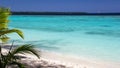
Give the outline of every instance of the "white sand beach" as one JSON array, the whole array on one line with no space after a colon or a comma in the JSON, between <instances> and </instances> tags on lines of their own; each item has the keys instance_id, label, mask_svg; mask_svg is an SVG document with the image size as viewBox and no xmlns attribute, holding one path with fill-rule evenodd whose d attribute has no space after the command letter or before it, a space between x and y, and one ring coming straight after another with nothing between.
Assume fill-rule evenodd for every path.
<instances>
[{"instance_id":1,"label":"white sand beach","mask_svg":"<svg viewBox=\"0 0 120 68\"><path fill-rule=\"evenodd\" d=\"M39 59L36 57L32 55L29 54L21 55L27 58L23 58L22 61L24 63L31 65L31 67L38 68L35 66L41 65L45 66L49 66L50 67L42 67L45 68L120 68L120 63L107 62L103 61L105 62L93 60L84 58L76 57L65 55L60 54L51 52L43 51L41 51L40 54L41 54L41 58ZM7 49L2 49L2 52L7 52ZM50 66L51 64L53 66Z\"/></svg>"}]
</instances>

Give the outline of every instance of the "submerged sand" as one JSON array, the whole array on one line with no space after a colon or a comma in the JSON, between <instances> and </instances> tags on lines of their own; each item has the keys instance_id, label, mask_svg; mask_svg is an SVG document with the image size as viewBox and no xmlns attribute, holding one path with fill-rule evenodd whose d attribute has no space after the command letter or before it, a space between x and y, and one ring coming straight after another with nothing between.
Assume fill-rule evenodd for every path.
<instances>
[{"instance_id":1,"label":"submerged sand","mask_svg":"<svg viewBox=\"0 0 120 68\"><path fill-rule=\"evenodd\" d=\"M111 62L101 61L95 60L88 58L89 59L82 57L75 57L73 56L60 54L51 52L43 51L40 52L41 57L39 60L36 56L29 54L21 55L19 55L23 57L21 61L23 64L27 65L27 68L120 68L120 63ZM1 52L7 52L7 49L5 48L1 50L3 51Z\"/></svg>"}]
</instances>

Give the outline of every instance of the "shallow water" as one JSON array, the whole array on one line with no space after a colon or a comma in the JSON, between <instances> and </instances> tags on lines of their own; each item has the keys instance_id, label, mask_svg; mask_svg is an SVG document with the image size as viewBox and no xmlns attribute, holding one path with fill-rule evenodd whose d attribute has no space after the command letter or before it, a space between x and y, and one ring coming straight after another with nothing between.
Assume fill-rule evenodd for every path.
<instances>
[{"instance_id":1,"label":"shallow water","mask_svg":"<svg viewBox=\"0 0 120 68\"><path fill-rule=\"evenodd\" d=\"M15 15L10 17L11 22L9 24L11 28L18 28L22 29L25 35L25 40L20 39L16 38L19 36L15 35L9 35L12 36L12 40L16 40L16 43L30 43L36 45L36 47L40 48L44 50L52 51L64 54L67 54L74 55L79 57L80 56L88 58L93 58L105 60L110 61L120 62L120 22L120 16L48 16L40 15L42 16L36 15L38 16L32 15Z\"/></svg>"}]
</instances>

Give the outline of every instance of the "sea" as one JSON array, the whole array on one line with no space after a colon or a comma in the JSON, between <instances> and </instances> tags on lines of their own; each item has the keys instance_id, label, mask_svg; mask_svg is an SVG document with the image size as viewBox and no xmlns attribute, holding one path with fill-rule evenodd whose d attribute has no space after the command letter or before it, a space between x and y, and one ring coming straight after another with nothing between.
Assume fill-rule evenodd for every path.
<instances>
[{"instance_id":1,"label":"sea","mask_svg":"<svg viewBox=\"0 0 120 68\"><path fill-rule=\"evenodd\" d=\"M11 38L10 42L13 42L13 40L15 44L31 44L35 46L37 48L41 50L49 51L50 52L54 52L67 55L73 55L79 57L93 58L101 60L108 61L120 62L120 16L80 16L60 15L13 15L9 17L10 20L9 25L11 29L14 28L16 28L22 30L24 34L25 39L21 39L17 34L10 34L9 37Z\"/></svg>"}]
</instances>

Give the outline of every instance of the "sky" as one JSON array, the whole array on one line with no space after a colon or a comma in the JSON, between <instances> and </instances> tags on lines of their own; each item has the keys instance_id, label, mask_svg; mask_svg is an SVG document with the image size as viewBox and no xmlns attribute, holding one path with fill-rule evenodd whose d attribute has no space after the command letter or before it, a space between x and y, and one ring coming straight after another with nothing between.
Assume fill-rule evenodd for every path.
<instances>
[{"instance_id":1,"label":"sky","mask_svg":"<svg viewBox=\"0 0 120 68\"><path fill-rule=\"evenodd\" d=\"M99 13L114 12L120 12L120 0L0 0L0 6L5 7L7 7L11 8L12 11L27 11L42 12L84 12L95 13Z\"/></svg>"}]
</instances>

